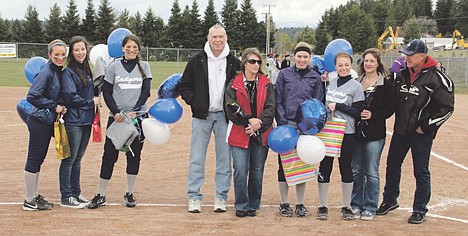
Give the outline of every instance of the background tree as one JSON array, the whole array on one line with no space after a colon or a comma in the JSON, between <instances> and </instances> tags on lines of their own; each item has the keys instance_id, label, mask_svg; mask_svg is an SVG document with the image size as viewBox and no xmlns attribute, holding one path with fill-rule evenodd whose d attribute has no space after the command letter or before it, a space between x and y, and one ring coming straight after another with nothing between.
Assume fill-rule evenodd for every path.
<instances>
[{"instance_id":1,"label":"background tree","mask_svg":"<svg viewBox=\"0 0 468 236\"><path fill-rule=\"evenodd\" d=\"M94 43L97 39L96 35L97 35L96 31L97 27L96 20L96 15L93 0L87 0L87 6L85 10L85 18L82 20L81 33L90 43Z\"/></svg>"},{"instance_id":2,"label":"background tree","mask_svg":"<svg viewBox=\"0 0 468 236\"><path fill-rule=\"evenodd\" d=\"M456 4L455 5L454 12L453 16L455 24L454 23L455 29L459 30L465 37L465 38L468 37L468 1L466 0L457 0Z\"/></svg>"},{"instance_id":3,"label":"background tree","mask_svg":"<svg viewBox=\"0 0 468 236\"><path fill-rule=\"evenodd\" d=\"M142 36L143 26L143 22L142 17L139 11L137 11L134 17L131 17L130 22L129 30L135 34L136 35L140 37Z\"/></svg>"},{"instance_id":4,"label":"background tree","mask_svg":"<svg viewBox=\"0 0 468 236\"><path fill-rule=\"evenodd\" d=\"M330 31L331 31L330 25L329 25L332 9L328 10L326 10L324 15L322 15L321 19L315 32L315 36L316 42L314 50L315 54L323 55L326 47L327 46L329 42L333 40L333 37Z\"/></svg>"},{"instance_id":5,"label":"background tree","mask_svg":"<svg viewBox=\"0 0 468 236\"><path fill-rule=\"evenodd\" d=\"M292 52L294 45L291 38L288 34L284 32L278 31L276 34L276 42L274 50L276 52L283 53Z\"/></svg>"},{"instance_id":6,"label":"background tree","mask_svg":"<svg viewBox=\"0 0 468 236\"><path fill-rule=\"evenodd\" d=\"M162 30L161 28L157 29L157 19L151 7L148 7L145 13L143 20L142 34L140 35L141 39L142 40L144 45L148 47L156 47L160 46L160 44L158 35L158 31Z\"/></svg>"},{"instance_id":7,"label":"background tree","mask_svg":"<svg viewBox=\"0 0 468 236\"><path fill-rule=\"evenodd\" d=\"M0 42L7 42L12 40L11 34L10 23L7 19L4 19L0 17Z\"/></svg>"},{"instance_id":8,"label":"background tree","mask_svg":"<svg viewBox=\"0 0 468 236\"><path fill-rule=\"evenodd\" d=\"M367 13L356 3L350 2L352 3L347 4L345 8L341 9L344 20L345 19L340 27L340 38L346 39L352 46L354 53L362 52L366 49L371 47L375 47L377 43L377 32L374 25L374 21L371 15Z\"/></svg>"},{"instance_id":9,"label":"background tree","mask_svg":"<svg viewBox=\"0 0 468 236\"><path fill-rule=\"evenodd\" d=\"M129 12L125 7L124 10L120 13L116 23L116 28L125 28L130 30L131 31L129 28L130 28L130 21L131 17ZM133 34L133 31L132 32Z\"/></svg>"},{"instance_id":10,"label":"background tree","mask_svg":"<svg viewBox=\"0 0 468 236\"><path fill-rule=\"evenodd\" d=\"M437 23L437 31L443 35L447 35L447 34L451 35L454 29L454 20L452 19L453 15L453 10L455 2L455 0L437 0L435 9L434 14L434 18L436 19Z\"/></svg>"},{"instance_id":11,"label":"background tree","mask_svg":"<svg viewBox=\"0 0 468 236\"><path fill-rule=\"evenodd\" d=\"M202 27L202 22L201 17L199 13L199 8L198 4L196 0L193 0L193 2L190 11L190 24L189 26L191 30L189 31L190 33L189 37L193 39L192 40L191 48L203 48L206 41L206 34L203 34L204 30Z\"/></svg>"},{"instance_id":12,"label":"background tree","mask_svg":"<svg viewBox=\"0 0 468 236\"><path fill-rule=\"evenodd\" d=\"M429 19L426 17L424 17L422 16L417 18L418 23L420 27L421 34L424 36L428 37L432 37L432 36L437 34L437 22L433 19Z\"/></svg>"},{"instance_id":13,"label":"background tree","mask_svg":"<svg viewBox=\"0 0 468 236\"><path fill-rule=\"evenodd\" d=\"M63 29L62 27L63 32L62 37L63 41L68 42L72 36L79 35L81 34L80 29L80 17L78 13L77 6L75 0L69 0L67 7L67 10L64 17L63 18Z\"/></svg>"},{"instance_id":14,"label":"background tree","mask_svg":"<svg viewBox=\"0 0 468 236\"><path fill-rule=\"evenodd\" d=\"M100 43L107 44L107 38L114 28L115 19L114 10L112 6L110 5L110 1L108 0L101 0L98 10L97 18L96 21L97 25L96 38L96 42L94 43Z\"/></svg>"},{"instance_id":15,"label":"background tree","mask_svg":"<svg viewBox=\"0 0 468 236\"><path fill-rule=\"evenodd\" d=\"M386 27L391 26L395 29L398 26L402 26L405 21L409 19L413 16L413 10L412 6L408 3L413 0L411 0L394 0L392 5L390 7L387 20L386 21Z\"/></svg>"},{"instance_id":16,"label":"background tree","mask_svg":"<svg viewBox=\"0 0 468 236\"><path fill-rule=\"evenodd\" d=\"M21 20L16 19L14 20L13 20L11 24L12 40L18 42L26 42L28 41L24 41L24 39L23 35L25 30L24 31L24 26Z\"/></svg>"},{"instance_id":17,"label":"background tree","mask_svg":"<svg viewBox=\"0 0 468 236\"><path fill-rule=\"evenodd\" d=\"M205 9L203 21L202 26L203 24L202 31L203 36L204 36L208 35L208 31L210 27L218 23L220 23L218 16L218 15L215 10L213 0L208 0L208 4L206 9Z\"/></svg>"},{"instance_id":18,"label":"background tree","mask_svg":"<svg viewBox=\"0 0 468 236\"><path fill-rule=\"evenodd\" d=\"M405 22L403 26L404 30L404 35L405 33L404 39L404 43L407 44L412 40L421 38L421 34L420 27L418 21L415 17L413 17Z\"/></svg>"},{"instance_id":19,"label":"background tree","mask_svg":"<svg viewBox=\"0 0 468 236\"><path fill-rule=\"evenodd\" d=\"M39 14L36 8L31 5L28 5L27 10L25 17L25 21L23 25L23 30L24 30L21 35L22 39L20 42L30 42L45 43L43 36L42 24L40 20L39 19Z\"/></svg>"},{"instance_id":20,"label":"background tree","mask_svg":"<svg viewBox=\"0 0 468 236\"><path fill-rule=\"evenodd\" d=\"M166 42L169 47L173 48L177 48L182 45L182 37L184 37L180 32L181 28L183 27L181 24L181 18L182 16L181 11L178 0L174 0L171 10L171 16L169 17L165 35L166 37Z\"/></svg>"},{"instance_id":21,"label":"background tree","mask_svg":"<svg viewBox=\"0 0 468 236\"><path fill-rule=\"evenodd\" d=\"M309 26L305 27L303 31L300 31L296 33L294 42L299 42L301 41L309 43L311 45L315 45L316 41L315 38L315 34L314 30L310 28L308 27Z\"/></svg>"},{"instance_id":22,"label":"background tree","mask_svg":"<svg viewBox=\"0 0 468 236\"><path fill-rule=\"evenodd\" d=\"M234 49L236 48L240 48L240 30L238 30L238 25L239 15L238 4L237 0L225 0L222 10L221 14L222 18L222 21L228 36L229 44L230 48Z\"/></svg>"},{"instance_id":23,"label":"background tree","mask_svg":"<svg viewBox=\"0 0 468 236\"><path fill-rule=\"evenodd\" d=\"M423 17L432 18L433 14L432 13L432 0L412 0L408 2L412 7L413 11L413 15L417 17Z\"/></svg>"},{"instance_id":24,"label":"background tree","mask_svg":"<svg viewBox=\"0 0 468 236\"><path fill-rule=\"evenodd\" d=\"M192 48L193 42L192 33L192 29L189 27L192 26L192 25L190 21L191 20L190 13L190 8L186 5L183 12L182 11L181 20L181 26L179 29L179 33L184 36L184 37L180 39L180 43L179 47L182 48Z\"/></svg>"},{"instance_id":25,"label":"background tree","mask_svg":"<svg viewBox=\"0 0 468 236\"><path fill-rule=\"evenodd\" d=\"M44 38L46 42L49 42L57 38L63 38L63 26L62 28L63 22L62 24L61 10L57 3L55 3L50 9L50 13L47 22L44 33Z\"/></svg>"},{"instance_id":26,"label":"background tree","mask_svg":"<svg viewBox=\"0 0 468 236\"><path fill-rule=\"evenodd\" d=\"M238 47L234 48L237 50L242 50L249 47L258 47L262 41L265 41L265 31L262 31L262 28L258 22L255 9L254 9L250 0L244 0L241 5L239 16L237 29L239 37L238 40ZM260 47L259 50L263 50Z\"/></svg>"}]
</instances>

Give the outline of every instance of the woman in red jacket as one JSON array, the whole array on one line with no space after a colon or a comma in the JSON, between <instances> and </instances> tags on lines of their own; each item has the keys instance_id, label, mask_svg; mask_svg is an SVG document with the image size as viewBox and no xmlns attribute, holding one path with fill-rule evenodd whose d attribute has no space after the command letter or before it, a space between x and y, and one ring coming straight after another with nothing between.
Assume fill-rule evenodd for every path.
<instances>
[{"instance_id":1,"label":"woman in red jacket","mask_svg":"<svg viewBox=\"0 0 468 236\"><path fill-rule=\"evenodd\" d=\"M262 186L264 167L268 151L267 142L267 138L272 128L272 124L275 113L275 98L273 85L261 70L262 58L258 49L254 48L246 48L242 54L241 71L232 81L227 87L225 93L225 106L226 114L230 122L228 130L228 143L232 152L234 172L234 184L236 216L240 217L251 216L256 216L256 211L260 206L262 191Z\"/></svg>"}]
</instances>

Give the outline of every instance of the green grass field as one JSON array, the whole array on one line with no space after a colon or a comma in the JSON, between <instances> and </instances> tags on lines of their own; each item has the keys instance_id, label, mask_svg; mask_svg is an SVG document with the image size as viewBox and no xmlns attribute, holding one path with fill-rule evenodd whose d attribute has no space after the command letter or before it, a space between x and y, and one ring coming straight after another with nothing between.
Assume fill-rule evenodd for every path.
<instances>
[{"instance_id":1,"label":"green grass field","mask_svg":"<svg viewBox=\"0 0 468 236\"><path fill-rule=\"evenodd\" d=\"M29 87L30 85L29 81L26 78L24 72L24 67L28 59L0 59L0 86L11 87ZM163 62L149 61L153 78L152 84L152 88L158 88L162 81L171 75L175 73L183 73L184 69L186 65L186 62Z\"/></svg>"}]
</instances>

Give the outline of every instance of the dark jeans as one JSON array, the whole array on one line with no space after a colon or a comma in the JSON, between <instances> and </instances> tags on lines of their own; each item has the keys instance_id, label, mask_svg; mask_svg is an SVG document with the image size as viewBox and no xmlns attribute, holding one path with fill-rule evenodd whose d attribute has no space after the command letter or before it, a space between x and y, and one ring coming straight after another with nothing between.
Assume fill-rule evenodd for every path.
<instances>
[{"instance_id":1,"label":"dark jeans","mask_svg":"<svg viewBox=\"0 0 468 236\"><path fill-rule=\"evenodd\" d=\"M341 176L341 181L344 183L353 183L353 176L351 162L352 164L352 159L354 148L356 141L354 134L345 134L343 140L341 150L341 155L338 159L340 172ZM333 167L333 161L337 158L331 157L325 156L323 160L320 163L319 171L322 176L318 178L318 182L323 183L329 183Z\"/></svg>"},{"instance_id":2,"label":"dark jeans","mask_svg":"<svg viewBox=\"0 0 468 236\"><path fill-rule=\"evenodd\" d=\"M387 158L386 179L383 196L383 201L390 204L395 203L400 193L401 167L405 157L410 148L412 155L414 176L416 180L416 187L413 204L413 212L422 213L424 214L428 212L427 205L430 199L431 191L429 164L430 156L433 140L432 136L414 132L414 133L407 135L394 134L391 141Z\"/></svg>"},{"instance_id":3,"label":"dark jeans","mask_svg":"<svg viewBox=\"0 0 468 236\"><path fill-rule=\"evenodd\" d=\"M70 196L78 197L81 193L80 183L81 161L83 157L89 142L91 133L91 125L82 126L72 125L67 125L66 123L66 128L71 152L71 156L68 158L62 160L61 163L59 173L60 190L62 197L62 202L66 201Z\"/></svg>"},{"instance_id":4,"label":"dark jeans","mask_svg":"<svg viewBox=\"0 0 468 236\"><path fill-rule=\"evenodd\" d=\"M118 159L119 154L119 150L116 150L115 147L110 139L106 137L104 148L104 155L103 153L101 168L100 173L100 177L107 180L111 179L113 172L114 166ZM137 136L130 146L133 152L134 156L133 156L131 151L126 152L127 161L126 174L137 175L139 172L141 152L143 147L143 142L141 142ZM114 122L114 117L109 117L108 121L107 128ZM141 126L141 121L139 120L140 128Z\"/></svg>"},{"instance_id":5,"label":"dark jeans","mask_svg":"<svg viewBox=\"0 0 468 236\"><path fill-rule=\"evenodd\" d=\"M47 125L32 117L27 117L27 124L29 132L29 137L28 152L27 161L25 166L25 170L29 172L34 173L40 172L40 168L47 154L51 137L53 137L53 126Z\"/></svg>"}]
</instances>

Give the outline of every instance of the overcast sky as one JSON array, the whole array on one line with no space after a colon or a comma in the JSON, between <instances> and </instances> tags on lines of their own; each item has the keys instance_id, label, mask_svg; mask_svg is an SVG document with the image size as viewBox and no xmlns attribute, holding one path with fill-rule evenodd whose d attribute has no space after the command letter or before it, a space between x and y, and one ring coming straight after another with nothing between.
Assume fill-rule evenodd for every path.
<instances>
[{"instance_id":1,"label":"overcast sky","mask_svg":"<svg viewBox=\"0 0 468 236\"><path fill-rule=\"evenodd\" d=\"M288 27L301 27L308 26L315 27L318 23L325 10L332 7L337 7L341 4L345 4L348 0L330 0L326 1L312 0L252 0L253 5L256 10L258 19L265 17L262 13L268 12L268 7L264 5L271 5L270 10L277 28ZM4 19L23 19L28 5L34 5L39 13L39 19L42 20L48 18L51 8L56 1L63 13L67 10L67 6L68 0L58 0L54 1L42 0L0 0L0 16ZM155 14L163 18L166 24L171 12L171 8L174 0L109 0L116 12L120 12L125 8L133 15L138 11L143 15L147 8L151 7ZM74 0L77 4L80 17L84 19L84 14L87 2L87 0ZM200 15L204 15L208 0L197 0L199 5ZM223 0L214 0L215 10L220 12L225 1ZM182 10L188 5L191 7L193 0L179 0L179 4ZM101 0L94 0L95 10L97 10ZM239 6L244 0L238 0Z\"/></svg>"}]
</instances>

